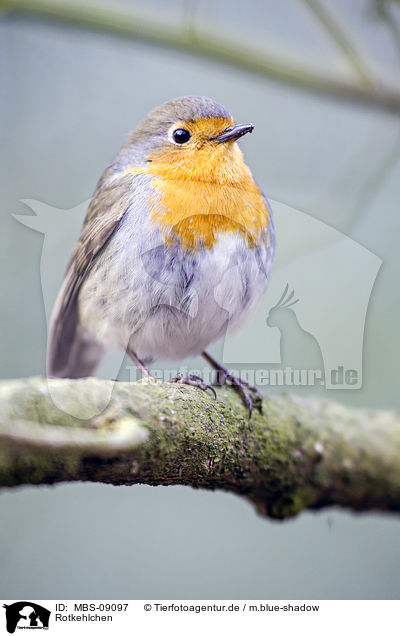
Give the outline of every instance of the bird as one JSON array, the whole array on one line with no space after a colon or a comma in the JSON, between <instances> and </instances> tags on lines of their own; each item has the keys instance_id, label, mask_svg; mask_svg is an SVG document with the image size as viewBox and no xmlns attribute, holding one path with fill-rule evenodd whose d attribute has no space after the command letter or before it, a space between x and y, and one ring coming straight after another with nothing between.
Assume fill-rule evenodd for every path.
<instances>
[{"instance_id":1,"label":"bird","mask_svg":"<svg viewBox=\"0 0 400 636\"><path fill-rule=\"evenodd\" d=\"M147 366L157 359L178 360L201 354L217 373L217 384L228 384L238 391L251 416L253 405L261 409L262 396L257 389L234 375L205 350L207 346L243 324L256 309L266 290L275 253L275 231L271 206L252 176L237 142L244 135L253 131L254 124L236 125L231 115L222 105L205 96L185 96L168 101L154 109L135 129L100 178L88 208L79 239L70 259L51 317L48 342L47 377L79 378L90 376L107 350L125 350L146 378L151 376ZM199 376L178 374L172 381L216 391Z\"/></svg>"}]
</instances>

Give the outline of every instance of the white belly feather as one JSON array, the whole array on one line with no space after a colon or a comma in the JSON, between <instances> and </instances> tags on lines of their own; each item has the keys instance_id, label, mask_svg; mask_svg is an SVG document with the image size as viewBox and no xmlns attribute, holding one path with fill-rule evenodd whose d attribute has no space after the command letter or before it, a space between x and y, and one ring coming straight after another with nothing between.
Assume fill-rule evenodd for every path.
<instances>
[{"instance_id":1,"label":"white belly feather","mask_svg":"<svg viewBox=\"0 0 400 636\"><path fill-rule=\"evenodd\" d=\"M100 256L81 289L79 297L80 323L106 348L126 349L128 343L140 358L147 361L158 358L167 359L180 359L201 353L209 344L223 336L226 331L238 327L254 310L266 289L274 252L274 233L269 231L267 245L261 245L256 249L250 249L240 233L228 233L220 236L211 251L205 249L193 254L166 249L159 232L151 226L146 213L139 222L128 210L122 223Z\"/></svg>"}]
</instances>

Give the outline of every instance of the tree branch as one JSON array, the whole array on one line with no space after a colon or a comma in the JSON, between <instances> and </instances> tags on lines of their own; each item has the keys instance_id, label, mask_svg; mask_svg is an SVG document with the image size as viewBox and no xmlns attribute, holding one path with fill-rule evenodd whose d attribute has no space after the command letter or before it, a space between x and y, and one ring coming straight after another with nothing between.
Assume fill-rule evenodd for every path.
<instances>
[{"instance_id":1,"label":"tree branch","mask_svg":"<svg viewBox=\"0 0 400 636\"><path fill-rule=\"evenodd\" d=\"M316 71L293 59L288 61L284 54L270 54L265 51L248 46L240 45L232 39L225 39L220 33L209 34L199 29L195 29L192 21L190 27L163 23L152 16L146 16L131 9L120 6L110 7L100 3L83 3L78 0L0 0L0 9L6 10L46 20L54 20L75 26L148 42L164 47L181 51L245 70L251 73L286 83L312 92L381 108L396 112L400 112L400 93L398 89L391 90L377 82L365 82L366 65L363 66L364 76L362 81L353 81L339 78L324 70ZM354 66L355 58L355 49L351 48L351 52ZM357 61L359 73L361 69L359 55ZM340 46L345 47L342 34ZM349 46L346 39L348 55ZM336 29L336 42L338 38ZM332 32L332 20L330 26Z\"/></svg>"},{"instance_id":2,"label":"tree branch","mask_svg":"<svg viewBox=\"0 0 400 636\"><path fill-rule=\"evenodd\" d=\"M80 420L55 407L52 396L67 405L73 404L83 411L90 405L98 404L111 382L92 378L81 380L47 380L43 378L3 381L0 385L0 485L9 487L25 484L47 484L65 481L93 481L113 484L188 485L198 488L227 490L244 496L254 503L261 514L276 518L290 517L305 509L337 505L355 510L400 511L400 418L393 413L353 410L327 401L284 395L264 399L263 415L255 413L250 421L236 393L228 387L218 390L218 400L196 388L151 381L135 383L116 382L109 405L105 411L91 420Z\"/></svg>"},{"instance_id":3,"label":"tree branch","mask_svg":"<svg viewBox=\"0 0 400 636\"><path fill-rule=\"evenodd\" d=\"M372 86L375 84L372 72L367 63L360 52L334 16L332 12L327 9L319 0L303 0L315 17L334 41L354 70L358 75L361 83L367 86Z\"/></svg>"}]
</instances>

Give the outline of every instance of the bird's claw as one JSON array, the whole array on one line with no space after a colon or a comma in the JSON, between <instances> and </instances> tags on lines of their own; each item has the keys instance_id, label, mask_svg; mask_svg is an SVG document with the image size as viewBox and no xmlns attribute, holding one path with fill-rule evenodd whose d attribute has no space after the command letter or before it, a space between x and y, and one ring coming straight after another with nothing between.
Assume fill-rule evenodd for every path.
<instances>
[{"instance_id":1,"label":"bird's claw","mask_svg":"<svg viewBox=\"0 0 400 636\"><path fill-rule=\"evenodd\" d=\"M229 373L226 369L221 369L217 371L216 385L220 386L227 384L235 388L241 397L248 410L250 420L254 405L261 414L262 412L262 404L263 396L257 388L246 381ZM251 397L249 393L255 394Z\"/></svg>"},{"instance_id":2,"label":"bird's claw","mask_svg":"<svg viewBox=\"0 0 400 636\"><path fill-rule=\"evenodd\" d=\"M212 392L216 400L217 395L215 390L213 386L209 384L204 382L201 377L193 374L185 377L179 372L175 377L170 380L171 382L176 383L184 384L197 387L204 391L208 389L212 391Z\"/></svg>"}]
</instances>

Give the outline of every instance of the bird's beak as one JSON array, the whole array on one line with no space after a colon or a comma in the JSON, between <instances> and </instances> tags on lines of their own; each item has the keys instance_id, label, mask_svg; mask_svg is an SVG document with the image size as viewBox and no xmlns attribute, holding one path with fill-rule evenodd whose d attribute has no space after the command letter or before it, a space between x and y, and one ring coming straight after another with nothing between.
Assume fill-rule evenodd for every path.
<instances>
[{"instance_id":1,"label":"bird's beak","mask_svg":"<svg viewBox=\"0 0 400 636\"><path fill-rule=\"evenodd\" d=\"M237 125L226 128L224 132L218 136L211 139L219 143L231 141L235 141L242 136L253 131L255 125L251 124L247 124L243 125Z\"/></svg>"}]
</instances>

